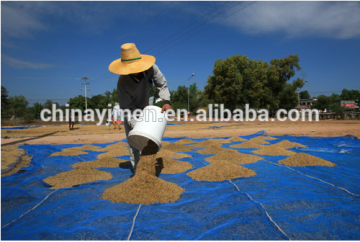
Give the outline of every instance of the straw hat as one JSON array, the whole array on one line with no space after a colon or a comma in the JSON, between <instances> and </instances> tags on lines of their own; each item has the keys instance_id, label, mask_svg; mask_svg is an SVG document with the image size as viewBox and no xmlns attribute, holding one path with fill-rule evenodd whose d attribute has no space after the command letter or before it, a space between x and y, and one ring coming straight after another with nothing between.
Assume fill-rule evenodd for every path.
<instances>
[{"instance_id":1,"label":"straw hat","mask_svg":"<svg viewBox=\"0 0 360 242\"><path fill-rule=\"evenodd\" d=\"M155 63L155 57L150 55L141 55L134 43L126 43L121 46L121 58L114 61L109 65L109 71L114 73L116 74L125 75L137 73L147 70Z\"/></svg>"}]
</instances>

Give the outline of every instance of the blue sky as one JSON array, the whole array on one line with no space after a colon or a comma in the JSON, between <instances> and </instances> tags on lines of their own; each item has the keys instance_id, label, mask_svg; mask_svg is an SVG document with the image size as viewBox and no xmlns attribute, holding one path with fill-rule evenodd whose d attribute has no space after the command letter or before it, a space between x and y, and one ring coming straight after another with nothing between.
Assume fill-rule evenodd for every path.
<instances>
[{"instance_id":1,"label":"blue sky","mask_svg":"<svg viewBox=\"0 0 360 242\"><path fill-rule=\"evenodd\" d=\"M215 61L237 54L246 55L251 59L269 61L274 58L282 58L292 54L299 54L302 71L298 73L298 77L304 77L309 81L302 90L308 90L313 97L322 94L340 93L343 88L360 90L360 2L120 2L1 2L1 84L8 89L10 96L24 95L31 104L37 101L44 102L48 99L64 104L69 98L77 95L84 94L81 77L85 75L90 78L89 96L103 93L116 87L118 76L108 71L108 65L114 60L120 57L120 44L131 42L135 43L141 53L153 55L157 58L156 62L168 81L169 89L174 90L180 85L189 85L188 78L195 73L189 84L196 82L201 89L206 85L208 76L212 75L212 71Z\"/></svg>"}]
</instances>

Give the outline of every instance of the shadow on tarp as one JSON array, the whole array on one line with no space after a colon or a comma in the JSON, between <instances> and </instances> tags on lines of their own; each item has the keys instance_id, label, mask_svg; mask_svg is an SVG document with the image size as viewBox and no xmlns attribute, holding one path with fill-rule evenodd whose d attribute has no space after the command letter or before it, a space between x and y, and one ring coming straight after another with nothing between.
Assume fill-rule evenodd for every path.
<instances>
[{"instance_id":1,"label":"shadow on tarp","mask_svg":"<svg viewBox=\"0 0 360 242\"><path fill-rule=\"evenodd\" d=\"M15 141L3 144L1 144L2 148L4 146L13 145L19 143L23 143L27 141L33 140L45 137L50 136L59 132L60 131L57 131L49 133L34 137L26 138L27 139L22 139Z\"/></svg>"},{"instance_id":2,"label":"shadow on tarp","mask_svg":"<svg viewBox=\"0 0 360 242\"><path fill-rule=\"evenodd\" d=\"M128 180L131 174L131 169L111 168L98 168L113 174L113 179L106 181L97 181L66 189L53 190L42 179L71 169L72 164L83 161L95 160L99 152L91 151L86 155L67 157L60 156L52 157L50 155L64 148L75 147L81 145L31 145L21 146L33 157L32 164L25 173L17 174L2 178L2 240L77 240L81 239L92 240L124 240L128 238L136 214L136 222L130 239L137 240L256 240L275 240L296 239L324 240L337 239L337 240L360 239L360 197L356 196L360 193L360 141L342 137L324 138L281 136L269 143L275 143L285 140L308 145L308 150L295 148L290 149L295 152L304 152L333 162L337 167L294 167L290 169L277 163L284 156L262 156L264 160L243 166L256 171L256 176L219 182L195 181L185 174L190 171L210 164L204 160L213 154L203 155L196 152L199 148L194 148L189 152L181 152L192 156L178 160L190 162L194 168L181 174L159 174L160 178L179 185L186 190L175 203L165 204L142 205L140 211L138 204L115 203L102 199L102 194L106 189ZM164 138L165 141L174 142L186 137ZM262 132L242 138L251 138L267 134ZM221 144L225 148L239 142ZM337 187L344 188L356 195L352 195ZM206 140L188 138L196 142ZM110 144L92 144L104 147ZM346 153L337 150L346 149ZM124 160L130 158L123 155Z\"/></svg>"}]
</instances>

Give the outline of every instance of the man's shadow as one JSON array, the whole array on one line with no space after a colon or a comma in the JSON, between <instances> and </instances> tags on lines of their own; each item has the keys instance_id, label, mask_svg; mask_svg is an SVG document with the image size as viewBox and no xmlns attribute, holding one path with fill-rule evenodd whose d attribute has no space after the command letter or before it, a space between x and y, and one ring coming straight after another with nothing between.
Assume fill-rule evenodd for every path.
<instances>
[{"instance_id":1,"label":"man's shadow","mask_svg":"<svg viewBox=\"0 0 360 242\"><path fill-rule=\"evenodd\" d=\"M156 159L155 170L155 175L158 176L160 175L163 168L164 168L163 164L163 160L162 158L158 158ZM133 175L134 173L134 171L132 165L130 161L125 161L127 162L122 162L119 164L119 168L124 169L130 169Z\"/></svg>"}]
</instances>

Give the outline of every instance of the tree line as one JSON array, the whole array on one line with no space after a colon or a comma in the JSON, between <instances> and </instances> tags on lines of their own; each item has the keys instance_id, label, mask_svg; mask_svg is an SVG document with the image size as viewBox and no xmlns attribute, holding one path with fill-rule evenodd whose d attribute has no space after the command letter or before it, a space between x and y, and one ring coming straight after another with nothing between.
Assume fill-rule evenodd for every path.
<instances>
[{"instance_id":1,"label":"tree line","mask_svg":"<svg viewBox=\"0 0 360 242\"><path fill-rule=\"evenodd\" d=\"M274 114L278 109L284 109L288 110L296 107L299 103L299 99L310 98L308 91L297 92L305 85L305 81L301 78L294 78L297 72L301 70L298 55L291 54L287 57L280 59L272 59L269 63L261 60L252 60L243 55L235 55L215 62L212 75L208 77L206 86L201 91L194 82L189 88L182 84L175 90L171 90L171 98L173 109L188 109L188 96L189 100L190 111L194 114L198 108L207 107L208 104L223 104L231 111L237 108L243 109L245 104L249 104L252 109L260 109L264 108L268 110L270 114ZM24 96L14 96L10 97L6 88L2 86L1 95L1 112L2 118L16 117L29 121L35 119L40 119L40 113L43 108L51 109L54 102L57 108L65 110L65 105L61 105L48 99L44 104L37 102L30 107L28 102ZM344 89L340 95L334 94L330 96L321 95L317 97L317 101L313 107L320 109L329 108L335 101L342 100L360 100L360 95L358 90L350 90ZM95 95L87 99L87 107L90 109L107 109L109 104L115 105L118 100L117 91L115 88L111 92L107 91L103 94ZM85 110L85 96L79 95L69 99L70 108L75 109ZM158 89L153 85L151 91L150 96L158 97ZM154 105L162 106L163 102L159 102Z\"/></svg>"},{"instance_id":2,"label":"tree line","mask_svg":"<svg viewBox=\"0 0 360 242\"><path fill-rule=\"evenodd\" d=\"M348 100L355 101L357 104L360 99L360 91L358 90L353 90L343 89L340 95L336 94L333 93L333 94L329 96L323 95L318 95L317 100L312 107L313 108L321 110L330 110L337 113L341 113L341 112L345 111L345 108L341 107L339 103L342 100Z\"/></svg>"}]
</instances>

